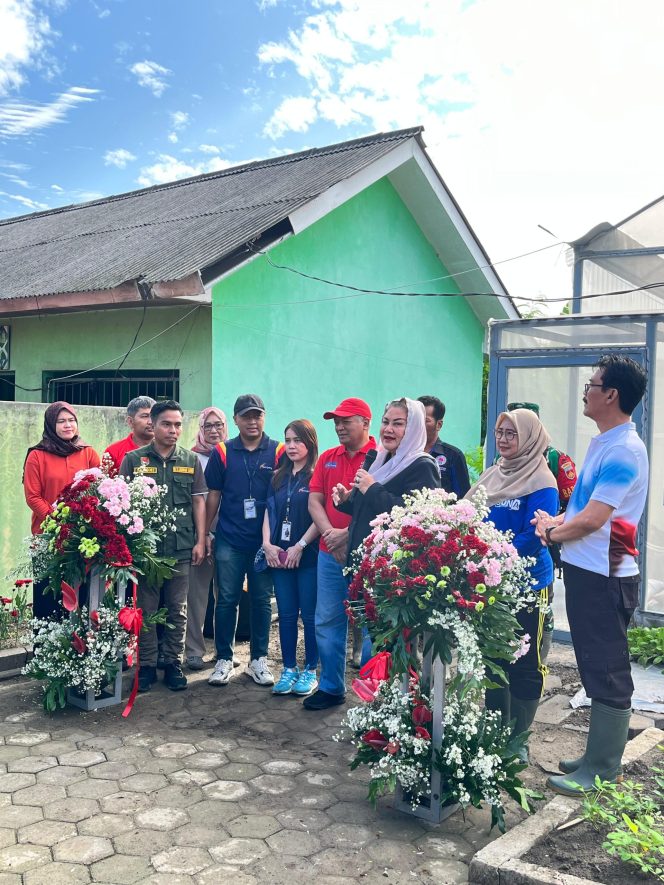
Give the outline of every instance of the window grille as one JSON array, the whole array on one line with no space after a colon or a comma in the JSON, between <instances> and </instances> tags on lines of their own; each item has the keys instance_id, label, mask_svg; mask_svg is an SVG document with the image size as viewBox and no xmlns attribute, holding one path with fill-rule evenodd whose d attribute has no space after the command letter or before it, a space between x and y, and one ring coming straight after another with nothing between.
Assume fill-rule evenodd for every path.
<instances>
[{"instance_id":1,"label":"window grille","mask_svg":"<svg viewBox=\"0 0 664 885\"><path fill-rule=\"evenodd\" d=\"M124 406L133 398L139 396L149 396L158 401L170 399L179 400L179 370L130 370L82 373L70 379L65 376L75 375L76 370L63 370L56 372L42 372L43 402L65 401L75 405Z\"/></svg>"}]
</instances>

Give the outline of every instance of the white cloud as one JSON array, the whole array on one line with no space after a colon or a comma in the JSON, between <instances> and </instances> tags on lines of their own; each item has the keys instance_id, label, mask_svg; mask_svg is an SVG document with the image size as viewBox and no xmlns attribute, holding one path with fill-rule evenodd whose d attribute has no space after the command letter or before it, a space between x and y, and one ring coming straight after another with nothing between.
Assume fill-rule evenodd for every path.
<instances>
[{"instance_id":1,"label":"white cloud","mask_svg":"<svg viewBox=\"0 0 664 885\"><path fill-rule=\"evenodd\" d=\"M178 137L176 133L174 132L170 132L167 137L169 142L173 143L177 143L178 141Z\"/></svg>"},{"instance_id":2,"label":"white cloud","mask_svg":"<svg viewBox=\"0 0 664 885\"><path fill-rule=\"evenodd\" d=\"M56 184L51 184L51 189L59 193L64 192L64 189L60 186Z\"/></svg>"},{"instance_id":3,"label":"white cloud","mask_svg":"<svg viewBox=\"0 0 664 885\"><path fill-rule=\"evenodd\" d=\"M0 96L21 86L25 79L24 69L38 62L46 47L50 33L50 26L48 18L35 8L36 4L31 0L0 0Z\"/></svg>"},{"instance_id":4,"label":"white cloud","mask_svg":"<svg viewBox=\"0 0 664 885\"><path fill-rule=\"evenodd\" d=\"M601 220L616 221L662 193L661 150L664 122L657 113L664 74L660 0L642 0L625 14L623 6L599 0L561 0L552 6L523 0L408 0L382 0L374 5L359 0L315 0L316 14L307 16L283 41L264 44L258 51L259 61L273 70L290 65L302 79L300 95L289 80L291 97L279 104L263 130L271 139L306 130L318 121L353 127L350 135L423 124L429 152L492 257L499 260L552 242L536 227L540 222L565 238L574 238ZM569 271L556 248L539 257L503 265L497 269L514 295L545 293L562 297L571 294Z\"/></svg>"},{"instance_id":5,"label":"white cloud","mask_svg":"<svg viewBox=\"0 0 664 885\"><path fill-rule=\"evenodd\" d=\"M316 103L312 98L302 97L289 97L283 100L264 128L264 133L274 139L278 138L289 131L306 132L310 125L315 122L319 114L317 110Z\"/></svg>"},{"instance_id":6,"label":"white cloud","mask_svg":"<svg viewBox=\"0 0 664 885\"><path fill-rule=\"evenodd\" d=\"M15 175L16 174L0 172L0 176L4 177L13 183L26 188L31 188L30 183L26 180Z\"/></svg>"},{"instance_id":7,"label":"white cloud","mask_svg":"<svg viewBox=\"0 0 664 885\"><path fill-rule=\"evenodd\" d=\"M24 135L36 132L57 123L63 122L70 111L80 105L93 101L99 90L82 87L72 87L65 92L60 93L55 100L47 104L43 104L13 101L8 101L0 105L0 136L8 137Z\"/></svg>"},{"instance_id":8,"label":"white cloud","mask_svg":"<svg viewBox=\"0 0 664 885\"><path fill-rule=\"evenodd\" d=\"M107 8L102 10L98 13L98 18L100 19L104 19L110 16L111 14L111 10Z\"/></svg>"},{"instance_id":9,"label":"white cloud","mask_svg":"<svg viewBox=\"0 0 664 885\"><path fill-rule=\"evenodd\" d=\"M198 149L201 153L218 155L220 153L220 149L216 146L211 144L199 144Z\"/></svg>"},{"instance_id":10,"label":"white cloud","mask_svg":"<svg viewBox=\"0 0 664 885\"><path fill-rule=\"evenodd\" d=\"M48 204L42 203L31 199L22 195L12 194L4 191L0 191L0 195L19 203L19 204L32 211L36 211L45 210L49 208Z\"/></svg>"},{"instance_id":11,"label":"white cloud","mask_svg":"<svg viewBox=\"0 0 664 885\"><path fill-rule=\"evenodd\" d=\"M184 178L225 169L237 164L218 157L214 157L197 162L188 163L167 154L162 154L157 157L157 163L141 168L137 183L143 187L147 187L157 184L161 184Z\"/></svg>"},{"instance_id":12,"label":"white cloud","mask_svg":"<svg viewBox=\"0 0 664 885\"><path fill-rule=\"evenodd\" d=\"M258 9L262 12L270 8L274 8L282 0L258 0Z\"/></svg>"},{"instance_id":13,"label":"white cloud","mask_svg":"<svg viewBox=\"0 0 664 885\"><path fill-rule=\"evenodd\" d=\"M178 130L184 128L188 124L189 120L189 114L180 110L175 112L171 112L170 116L172 123L174 129Z\"/></svg>"},{"instance_id":14,"label":"white cloud","mask_svg":"<svg viewBox=\"0 0 664 885\"><path fill-rule=\"evenodd\" d=\"M105 154L103 159L105 164L114 166L120 169L124 169L128 163L133 161L137 158L133 153L123 148L112 150L108 150Z\"/></svg>"},{"instance_id":15,"label":"white cloud","mask_svg":"<svg viewBox=\"0 0 664 885\"><path fill-rule=\"evenodd\" d=\"M155 97L160 97L168 86L165 79L168 76L173 72L154 61L145 60L136 63L129 68L130 72L135 75L140 86L150 89Z\"/></svg>"}]
</instances>

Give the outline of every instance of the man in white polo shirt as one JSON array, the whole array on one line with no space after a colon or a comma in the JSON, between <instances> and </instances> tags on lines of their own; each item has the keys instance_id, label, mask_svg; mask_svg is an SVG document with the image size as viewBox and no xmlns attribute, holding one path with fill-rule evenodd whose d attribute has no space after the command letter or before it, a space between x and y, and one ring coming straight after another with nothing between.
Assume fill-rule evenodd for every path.
<instances>
[{"instance_id":1,"label":"man in white polo shirt","mask_svg":"<svg viewBox=\"0 0 664 885\"><path fill-rule=\"evenodd\" d=\"M622 754L627 740L633 691L626 629L639 601L640 578L637 562L636 534L646 501L648 482L648 461L646 449L630 417L646 390L646 375L642 367L626 356L610 355L602 357L584 391L584 415L595 421L600 433L592 439L566 513L554 518L538 510L534 523L543 544L561 543L568 619L582 685L591 701L591 719L585 754L576 760L562 760L558 766L565 774L548 778L547 784L556 792L577 797L594 788L595 776L614 783L620 773Z\"/></svg>"}]
</instances>

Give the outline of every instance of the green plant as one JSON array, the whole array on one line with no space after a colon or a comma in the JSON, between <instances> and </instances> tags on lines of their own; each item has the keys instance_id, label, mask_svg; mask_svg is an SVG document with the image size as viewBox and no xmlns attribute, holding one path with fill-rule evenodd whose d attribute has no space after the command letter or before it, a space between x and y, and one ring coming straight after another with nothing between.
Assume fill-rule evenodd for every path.
<instances>
[{"instance_id":1,"label":"green plant","mask_svg":"<svg viewBox=\"0 0 664 885\"><path fill-rule=\"evenodd\" d=\"M628 630L628 643L631 658L643 666L647 666L651 664L660 665L664 662L664 627L635 627Z\"/></svg>"},{"instance_id":2,"label":"green plant","mask_svg":"<svg viewBox=\"0 0 664 885\"><path fill-rule=\"evenodd\" d=\"M484 451L482 446L478 446L465 452L464 455L468 466L471 483L476 483L483 470L484 464Z\"/></svg>"},{"instance_id":3,"label":"green plant","mask_svg":"<svg viewBox=\"0 0 664 885\"><path fill-rule=\"evenodd\" d=\"M583 801L582 816L597 828L606 828L608 832L602 846L605 851L636 867L642 872L653 876L664 883L664 820L658 799L661 799L664 782L661 769L655 768L656 798L647 793L643 785L632 781L626 781L621 784L604 783L597 777L595 783L598 790Z\"/></svg>"},{"instance_id":4,"label":"green plant","mask_svg":"<svg viewBox=\"0 0 664 885\"><path fill-rule=\"evenodd\" d=\"M0 644L11 647L20 645L26 639L30 632L30 625L32 618L32 603L28 601L28 590L33 581L26 579L16 579L10 596L0 596Z\"/></svg>"}]
</instances>

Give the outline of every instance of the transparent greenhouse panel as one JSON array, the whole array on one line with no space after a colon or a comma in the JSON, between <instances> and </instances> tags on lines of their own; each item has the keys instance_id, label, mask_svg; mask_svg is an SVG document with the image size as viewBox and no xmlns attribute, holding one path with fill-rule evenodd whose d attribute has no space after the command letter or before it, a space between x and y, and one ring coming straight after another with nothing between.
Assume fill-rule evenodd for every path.
<instances>
[{"instance_id":1,"label":"transparent greenhouse panel","mask_svg":"<svg viewBox=\"0 0 664 885\"><path fill-rule=\"evenodd\" d=\"M577 321L561 319L553 323L538 323L505 324L500 327L500 339L497 345L497 350L529 350L543 348L561 348L617 345L624 346L644 344L646 339L646 324L632 319L623 321L598 319L597 322L581 324Z\"/></svg>"},{"instance_id":2,"label":"transparent greenhouse panel","mask_svg":"<svg viewBox=\"0 0 664 885\"><path fill-rule=\"evenodd\" d=\"M649 380L655 392L656 403L651 412L650 418L652 422L652 445L650 453L650 478L648 508L647 555L647 581L643 611L647 613L664 613L664 401L664 326L664 322L658 324L657 349L653 364L655 377Z\"/></svg>"}]
</instances>

